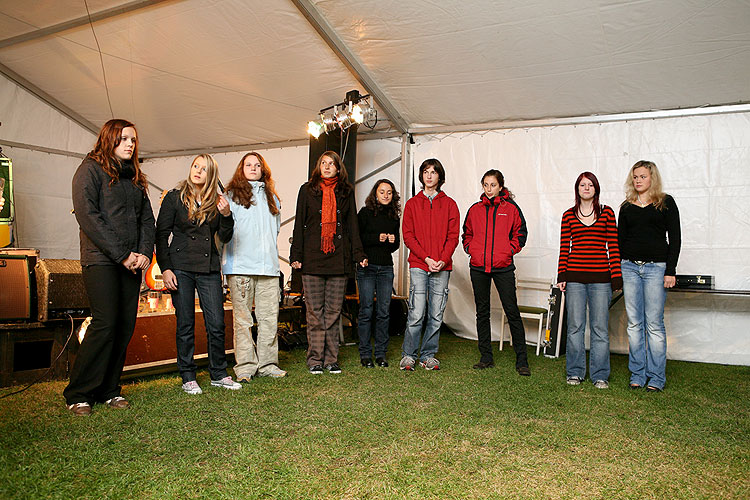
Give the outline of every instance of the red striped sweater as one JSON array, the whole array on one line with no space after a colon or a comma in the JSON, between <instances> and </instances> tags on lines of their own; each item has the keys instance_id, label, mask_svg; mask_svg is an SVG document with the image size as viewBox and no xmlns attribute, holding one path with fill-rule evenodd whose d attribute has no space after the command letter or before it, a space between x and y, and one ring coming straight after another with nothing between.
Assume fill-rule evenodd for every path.
<instances>
[{"instance_id":1,"label":"red striped sweater","mask_svg":"<svg viewBox=\"0 0 750 500\"><path fill-rule=\"evenodd\" d=\"M567 209L562 216L560 251L558 265L558 282L601 283L611 282L613 290L622 289L622 280L615 214L610 207L602 204L602 213L591 226L586 226L576 217L574 208Z\"/></svg>"}]
</instances>

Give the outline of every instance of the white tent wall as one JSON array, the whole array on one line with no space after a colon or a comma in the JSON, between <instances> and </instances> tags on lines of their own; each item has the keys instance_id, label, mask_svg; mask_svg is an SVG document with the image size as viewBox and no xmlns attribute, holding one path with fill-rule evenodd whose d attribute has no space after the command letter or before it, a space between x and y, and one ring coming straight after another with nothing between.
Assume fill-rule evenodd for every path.
<instances>
[{"instance_id":1,"label":"white tent wall","mask_svg":"<svg viewBox=\"0 0 750 500\"><path fill-rule=\"evenodd\" d=\"M270 149L256 149L266 160L271 170L282 205L281 220L286 221L295 216L297 195L300 186L308 180L308 146L298 146ZM357 178L363 177L401 155L401 139L360 140L357 145ZM152 183L162 189L173 189L179 181L185 178L194 155L145 160L143 168ZM365 198L376 180L385 177L390 178L399 190L400 178L400 162L385 169L356 187L355 197L359 207L363 206ZM247 151L220 153L212 155L218 162L222 181L227 184L231 178L239 162ZM289 255L289 242L293 228L293 220L281 227L278 241L280 256L287 259ZM155 214L158 218L160 193L158 189L152 188L150 193ZM287 278L291 275L288 263L281 261L281 269Z\"/></svg>"},{"instance_id":2,"label":"white tent wall","mask_svg":"<svg viewBox=\"0 0 750 500\"><path fill-rule=\"evenodd\" d=\"M662 174L665 191L674 196L681 214L682 246L677 273L715 275L717 289L750 289L750 177L750 113L740 113L594 124L502 130L418 137L413 151L415 179L422 160L432 157L440 159L447 171L446 193L457 201L463 219L469 206L480 197L480 176L491 167L501 170L526 218L529 231L527 245L515 259L519 278L542 278L551 282L556 277L561 215L573 202L573 185L579 173L587 170L596 173L602 187L601 201L617 210L624 197L623 185L631 165L642 158L656 162ZM669 358L672 359L750 365L750 338L746 334L750 320L747 297L669 292L665 312ZM460 245L455 253L445 322L461 337L476 338L473 295L468 270L468 260ZM620 353L627 353L626 319L622 299L612 309L610 322L611 350ZM519 304L546 305L546 294L519 290ZM492 339L499 340L500 302L494 291L492 301ZM536 328L526 323L527 339L536 340Z\"/></svg>"},{"instance_id":3,"label":"white tent wall","mask_svg":"<svg viewBox=\"0 0 750 500\"><path fill-rule=\"evenodd\" d=\"M67 154L54 154L28 149L34 146L58 150L83 156L93 148L96 138L93 134L13 82L0 75L0 143L4 154L12 159L14 181L16 246L39 248L42 258L70 258L75 259L79 258L78 227L72 212L71 179L82 158ZM8 141L29 146L10 147L2 141Z\"/></svg>"}]
</instances>

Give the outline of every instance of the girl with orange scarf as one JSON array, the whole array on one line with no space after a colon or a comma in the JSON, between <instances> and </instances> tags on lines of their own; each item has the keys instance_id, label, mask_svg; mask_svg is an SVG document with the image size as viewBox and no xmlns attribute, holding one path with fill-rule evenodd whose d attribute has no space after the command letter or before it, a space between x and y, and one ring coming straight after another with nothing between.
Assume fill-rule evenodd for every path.
<instances>
[{"instance_id":1,"label":"girl with orange scarf","mask_svg":"<svg viewBox=\"0 0 750 500\"><path fill-rule=\"evenodd\" d=\"M308 344L307 363L311 374L322 374L324 368L331 373L341 373L338 358L339 329L347 279L354 276L354 264L358 263L363 267L367 266L367 259L360 240L353 186L348 181L347 172L339 155L328 150L320 156L309 181L300 188L297 201L295 223L290 254L291 268L301 271L307 314L307 330Z\"/></svg>"}]
</instances>

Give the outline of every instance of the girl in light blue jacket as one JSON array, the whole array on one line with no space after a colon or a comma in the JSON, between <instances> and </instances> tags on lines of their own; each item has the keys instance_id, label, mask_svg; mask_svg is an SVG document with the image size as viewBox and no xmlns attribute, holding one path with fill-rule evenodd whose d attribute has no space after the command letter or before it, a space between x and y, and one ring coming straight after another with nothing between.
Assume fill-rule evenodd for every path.
<instances>
[{"instance_id":1,"label":"girl in light blue jacket","mask_svg":"<svg viewBox=\"0 0 750 500\"><path fill-rule=\"evenodd\" d=\"M287 373L278 366L277 324L280 297L278 251L277 240L280 228L280 203L268 165L263 157L257 152L249 152L242 158L227 188L227 195L234 220L234 233L232 238L224 247L222 257L222 272L227 277L233 306L235 359L237 363L234 369L238 382L247 383L255 376L285 377ZM253 340L251 331L253 304L258 325L257 345Z\"/></svg>"}]
</instances>

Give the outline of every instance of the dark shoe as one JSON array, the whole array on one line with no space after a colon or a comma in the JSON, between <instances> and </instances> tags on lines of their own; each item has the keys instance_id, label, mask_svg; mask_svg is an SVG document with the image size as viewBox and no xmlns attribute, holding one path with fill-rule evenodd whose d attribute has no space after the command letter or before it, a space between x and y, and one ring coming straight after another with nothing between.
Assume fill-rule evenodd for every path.
<instances>
[{"instance_id":1,"label":"dark shoe","mask_svg":"<svg viewBox=\"0 0 750 500\"><path fill-rule=\"evenodd\" d=\"M662 389L654 386L649 385L646 389L646 392L662 392Z\"/></svg>"},{"instance_id":2,"label":"dark shoe","mask_svg":"<svg viewBox=\"0 0 750 500\"><path fill-rule=\"evenodd\" d=\"M323 367L320 365L315 365L309 369L309 373L314 375L318 375L323 374Z\"/></svg>"},{"instance_id":3,"label":"dark shoe","mask_svg":"<svg viewBox=\"0 0 750 500\"><path fill-rule=\"evenodd\" d=\"M251 376L247 376L237 377L236 381L241 384L250 384L253 378L252 374Z\"/></svg>"},{"instance_id":4,"label":"dark shoe","mask_svg":"<svg viewBox=\"0 0 750 500\"><path fill-rule=\"evenodd\" d=\"M363 358L362 357L360 361L362 366L366 368L374 368L374 365L371 359Z\"/></svg>"},{"instance_id":5,"label":"dark shoe","mask_svg":"<svg viewBox=\"0 0 750 500\"><path fill-rule=\"evenodd\" d=\"M120 396L115 397L110 399L104 403L111 408L120 409L126 409L130 407L129 403L124 397Z\"/></svg>"},{"instance_id":6,"label":"dark shoe","mask_svg":"<svg viewBox=\"0 0 750 500\"><path fill-rule=\"evenodd\" d=\"M377 366L382 367L388 367L389 365L385 358L379 357L377 357L375 362Z\"/></svg>"},{"instance_id":7,"label":"dark shoe","mask_svg":"<svg viewBox=\"0 0 750 500\"><path fill-rule=\"evenodd\" d=\"M631 390L635 390L642 389L642 386L638 384L632 383L631 384L630 382L629 387Z\"/></svg>"},{"instance_id":8,"label":"dark shoe","mask_svg":"<svg viewBox=\"0 0 750 500\"><path fill-rule=\"evenodd\" d=\"M76 403L67 405L67 409L72 412L76 416L91 416L91 406L86 401L81 403Z\"/></svg>"},{"instance_id":9,"label":"dark shoe","mask_svg":"<svg viewBox=\"0 0 750 500\"><path fill-rule=\"evenodd\" d=\"M326 368L331 374L340 374L342 371L338 364L339 363L334 363L327 365Z\"/></svg>"},{"instance_id":10,"label":"dark shoe","mask_svg":"<svg viewBox=\"0 0 750 500\"><path fill-rule=\"evenodd\" d=\"M491 368L495 366L493 361L487 362L486 362L481 361L473 365L473 369L477 369L480 370L488 368Z\"/></svg>"},{"instance_id":11,"label":"dark shoe","mask_svg":"<svg viewBox=\"0 0 750 500\"><path fill-rule=\"evenodd\" d=\"M517 367L516 369L519 375L524 376L530 376L531 372L528 366L520 366L522 367Z\"/></svg>"}]
</instances>

